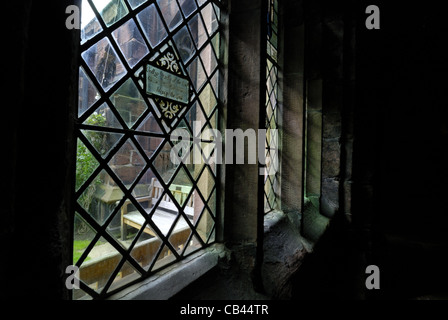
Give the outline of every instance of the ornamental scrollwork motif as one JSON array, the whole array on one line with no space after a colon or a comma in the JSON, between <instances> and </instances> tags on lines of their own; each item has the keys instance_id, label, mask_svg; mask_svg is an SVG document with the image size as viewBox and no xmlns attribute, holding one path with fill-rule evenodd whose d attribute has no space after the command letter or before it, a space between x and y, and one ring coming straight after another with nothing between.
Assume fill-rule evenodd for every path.
<instances>
[{"instance_id":1,"label":"ornamental scrollwork motif","mask_svg":"<svg viewBox=\"0 0 448 320\"><path fill-rule=\"evenodd\" d=\"M157 64L166 68L166 69L174 72L180 74L180 69L178 64L173 53L169 52L163 56L163 57L158 60Z\"/></svg>"},{"instance_id":2,"label":"ornamental scrollwork motif","mask_svg":"<svg viewBox=\"0 0 448 320\"><path fill-rule=\"evenodd\" d=\"M178 112L179 112L182 107L181 105L168 101L160 100L158 102L164 117L168 119L173 119Z\"/></svg>"}]
</instances>

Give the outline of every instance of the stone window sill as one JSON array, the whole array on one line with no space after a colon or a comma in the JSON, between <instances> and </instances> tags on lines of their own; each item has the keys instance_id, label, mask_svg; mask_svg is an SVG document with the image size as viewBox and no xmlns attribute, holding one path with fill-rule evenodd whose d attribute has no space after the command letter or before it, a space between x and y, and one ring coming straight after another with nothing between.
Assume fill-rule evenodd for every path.
<instances>
[{"instance_id":1,"label":"stone window sill","mask_svg":"<svg viewBox=\"0 0 448 320\"><path fill-rule=\"evenodd\" d=\"M166 300L172 297L186 287L202 276L217 265L220 257L225 253L223 244L215 244L192 255L168 268L163 270L146 280L129 287L110 297L109 300Z\"/></svg>"}]
</instances>

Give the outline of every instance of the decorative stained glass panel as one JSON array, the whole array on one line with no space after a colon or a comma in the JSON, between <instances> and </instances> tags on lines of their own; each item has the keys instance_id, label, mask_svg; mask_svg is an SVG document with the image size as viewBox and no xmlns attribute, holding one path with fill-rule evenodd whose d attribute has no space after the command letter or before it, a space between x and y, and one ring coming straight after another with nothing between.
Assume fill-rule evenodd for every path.
<instances>
[{"instance_id":1,"label":"decorative stained glass panel","mask_svg":"<svg viewBox=\"0 0 448 320\"><path fill-rule=\"evenodd\" d=\"M278 128L278 65L277 57L278 45L278 0L268 0L267 50L266 73L266 103L265 107L266 123L266 151L264 197L264 211L267 213L278 208L278 198L280 190L279 186L278 145L278 136L277 132Z\"/></svg>"},{"instance_id":2,"label":"decorative stained glass panel","mask_svg":"<svg viewBox=\"0 0 448 320\"><path fill-rule=\"evenodd\" d=\"M215 129L217 124L217 107L219 103L218 48L220 41L219 21L221 10L212 1L180 0L82 0L81 58L79 68L79 99L76 125L77 146L73 254L73 264L79 268L80 288L73 291L73 299L101 299L113 294L122 288L141 280L201 249L214 242L216 225L216 166L205 162L193 163L192 143L174 139L171 135L174 131L192 134L195 122L201 122L200 128Z\"/></svg>"}]
</instances>

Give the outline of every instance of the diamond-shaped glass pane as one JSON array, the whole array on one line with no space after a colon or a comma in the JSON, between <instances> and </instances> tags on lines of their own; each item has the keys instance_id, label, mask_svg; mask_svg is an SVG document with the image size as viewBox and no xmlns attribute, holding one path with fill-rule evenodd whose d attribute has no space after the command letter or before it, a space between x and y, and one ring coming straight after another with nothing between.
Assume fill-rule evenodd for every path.
<instances>
[{"instance_id":1,"label":"diamond-shaped glass pane","mask_svg":"<svg viewBox=\"0 0 448 320\"><path fill-rule=\"evenodd\" d=\"M139 136L141 135L135 137L149 159L153 159L152 158L157 150L164 140L163 138L154 137L148 136Z\"/></svg>"},{"instance_id":2,"label":"diamond-shaped glass pane","mask_svg":"<svg viewBox=\"0 0 448 320\"><path fill-rule=\"evenodd\" d=\"M208 34L211 36L218 28L218 22L211 2L210 1L202 10L202 16L204 20Z\"/></svg>"},{"instance_id":3,"label":"diamond-shaped glass pane","mask_svg":"<svg viewBox=\"0 0 448 320\"><path fill-rule=\"evenodd\" d=\"M84 60L104 90L107 91L119 80L125 75L126 71L121 61L107 38L104 38L98 42L81 54Z\"/></svg>"},{"instance_id":4,"label":"diamond-shaped glass pane","mask_svg":"<svg viewBox=\"0 0 448 320\"><path fill-rule=\"evenodd\" d=\"M148 0L127 0L130 5L131 5L132 9L134 9L138 7L142 4L146 2Z\"/></svg>"},{"instance_id":5,"label":"diamond-shaped glass pane","mask_svg":"<svg viewBox=\"0 0 448 320\"><path fill-rule=\"evenodd\" d=\"M277 52L276 47L275 49L269 41L267 47L267 52L270 57L275 61L277 61Z\"/></svg>"},{"instance_id":6,"label":"diamond-shaped glass pane","mask_svg":"<svg viewBox=\"0 0 448 320\"><path fill-rule=\"evenodd\" d=\"M149 227L147 232L143 232L140 236L131 252L131 255L134 260L142 266L142 268L148 271L160 248L163 242L156 236L149 234Z\"/></svg>"},{"instance_id":7,"label":"diamond-shaped glass pane","mask_svg":"<svg viewBox=\"0 0 448 320\"><path fill-rule=\"evenodd\" d=\"M266 194L264 194L264 212L269 212L271 209L268 201L267 198Z\"/></svg>"},{"instance_id":8,"label":"diamond-shaped glass pane","mask_svg":"<svg viewBox=\"0 0 448 320\"><path fill-rule=\"evenodd\" d=\"M272 156L276 156L276 154L272 153L273 150L277 150L278 148L278 130L276 129L268 129L267 132L266 136L268 143L269 141L269 146L271 150L271 154ZM273 122L272 120L271 122ZM275 125L276 127L276 124Z\"/></svg>"},{"instance_id":9,"label":"diamond-shaped glass pane","mask_svg":"<svg viewBox=\"0 0 448 320\"><path fill-rule=\"evenodd\" d=\"M179 0L179 3L181 7L182 11L187 18L189 16L197 9L195 1L189 0Z\"/></svg>"},{"instance_id":10,"label":"diamond-shaped glass pane","mask_svg":"<svg viewBox=\"0 0 448 320\"><path fill-rule=\"evenodd\" d=\"M154 4L153 4L141 11L137 16L137 18L142 28L145 35L153 48L159 44L167 37L167 33L162 21L156 9Z\"/></svg>"},{"instance_id":11,"label":"diamond-shaped glass pane","mask_svg":"<svg viewBox=\"0 0 448 320\"><path fill-rule=\"evenodd\" d=\"M73 254L73 264L75 265L79 260L82 256L86 249L95 237L96 233L94 229L78 214L80 213L75 213L74 226L74 231Z\"/></svg>"},{"instance_id":12,"label":"diamond-shaped glass pane","mask_svg":"<svg viewBox=\"0 0 448 320\"><path fill-rule=\"evenodd\" d=\"M269 77L267 83L267 94L269 95L274 91L275 87L275 82L273 78L271 77Z\"/></svg>"},{"instance_id":13,"label":"diamond-shaped glass pane","mask_svg":"<svg viewBox=\"0 0 448 320\"><path fill-rule=\"evenodd\" d=\"M176 257L170 249L165 245L159 255L154 262L154 264L152 270L155 271L159 270L165 266L175 261Z\"/></svg>"},{"instance_id":14,"label":"diamond-shaped glass pane","mask_svg":"<svg viewBox=\"0 0 448 320\"><path fill-rule=\"evenodd\" d=\"M193 60L187 69L196 91L199 91L202 87L207 79L204 69L201 62L199 58L198 57Z\"/></svg>"},{"instance_id":15,"label":"diamond-shaped glass pane","mask_svg":"<svg viewBox=\"0 0 448 320\"><path fill-rule=\"evenodd\" d=\"M192 188L192 183L185 169L182 167L177 174L175 178L169 187L169 189L173 197L178 203L181 207L183 206L188 199L189 196Z\"/></svg>"},{"instance_id":16,"label":"diamond-shaped glass pane","mask_svg":"<svg viewBox=\"0 0 448 320\"><path fill-rule=\"evenodd\" d=\"M209 199L208 204L207 202L210 211L209 211L215 218L216 216L216 189L215 189Z\"/></svg>"},{"instance_id":17,"label":"diamond-shaped glass pane","mask_svg":"<svg viewBox=\"0 0 448 320\"><path fill-rule=\"evenodd\" d=\"M122 247L128 250L137 233L137 230L133 229L136 232L127 232L125 237L122 237L121 228L121 220L116 222L120 222L115 225L113 222L113 226L107 227L107 232L115 241L117 243ZM119 220L121 219L116 219Z\"/></svg>"},{"instance_id":18,"label":"diamond-shaped glass pane","mask_svg":"<svg viewBox=\"0 0 448 320\"><path fill-rule=\"evenodd\" d=\"M160 203L156 208L155 212L151 216L152 221L156 227L154 231L159 232L164 235L162 236L167 236L177 217L176 207L172 199L169 194L165 193L162 195L162 199ZM171 207L171 209L167 210L168 207Z\"/></svg>"},{"instance_id":19,"label":"diamond-shaped glass pane","mask_svg":"<svg viewBox=\"0 0 448 320\"><path fill-rule=\"evenodd\" d=\"M272 67L270 71L270 79L273 85L274 84L277 82L277 69L276 67Z\"/></svg>"},{"instance_id":20,"label":"diamond-shaped glass pane","mask_svg":"<svg viewBox=\"0 0 448 320\"><path fill-rule=\"evenodd\" d=\"M181 163L190 164L192 163L191 156L192 158L191 149L192 144L191 137L191 133L188 127L182 127L187 124L182 120L176 130L172 132L170 139L174 145L172 149L170 154L172 162L176 164Z\"/></svg>"},{"instance_id":21,"label":"diamond-shaped glass pane","mask_svg":"<svg viewBox=\"0 0 448 320\"><path fill-rule=\"evenodd\" d=\"M218 93L219 91L219 87L218 89L219 84L220 76L219 72L215 72L215 73L211 79L210 82L213 88L214 92Z\"/></svg>"},{"instance_id":22,"label":"diamond-shaped glass pane","mask_svg":"<svg viewBox=\"0 0 448 320\"><path fill-rule=\"evenodd\" d=\"M157 2L159 6L166 23L170 31L171 31L177 27L182 21L182 16L178 6L176 0L157 0Z\"/></svg>"},{"instance_id":23,"label":"diamond-shaped glass pane","mask_svg":"<svg viewBox=\"0 0 448 320\"><path fill-rule=\"evenodd\" d=\"M84 210L101 225L105 223L111 215L115 209L118 201L122 200L124 194L121 189L117 186L112 178L104 169L95 178L92 182L80 196L77 201Z\"/></svg>"},{"instance_id":24,"label":"diamond-shaped glass pane","mask_svg":"<svg viewBox=\"0 0 448 320\"><path fill-rule=\"evenodd\" d=\"M107 103L104 103L96 109L83 123L87 125L104 127L111 128L122 128L120 123L110 108Z\"/></svg>"},{"instance_id":25,"label":"diamond-shaped glass pane","mask_svg":"<svg viewBox=\"0 0 448 320\"><path fill-rule=\"evenodd\" d=\"M273 67L273 63L269 60L267 60L267 67L269 73Z\"/></svg>"},{"instance_id":26,"label":"diamond-shaped glass pane","mask_svg":"<svg viewBox=\"0 0 448 320\"><path fill-rule=\"evenodd\" d=\"M190 136L192 134L189 126L183 117L182 119L178 124L176 128L176 130L180 130L185 133L182 136L183 138L184 136L187 140L189 137L187 137L186 133L187 132L189 132ZM186 130L187 131L185 132L182 130Z\"/></svg>"},{"instance_id":27,"label":"diamond-shaped glass pane","mask_svg":"<svg viewBox=\"0 0 448 320\"><path fill-rule=\"evenodd\" d=\"M204 243L207 243L210 235L214 226L214 221L210 213L207 209L205 209L200 219L197 223L196 226L196 230Z\"/></svg>"},{"instance_id":28,"label":"diamond-shaped glass pane","mask_svg":"<svg viewBox=\"0 0 448 320\"><path fill-rule=\"evenodd\" d=\"M270 150L268 155L266 158L266 165L267 173L269 176L273 176L278 172L279 168L278 158L278 154L276 150Z\"/></svg>"},{"instance_id":29,"label":"diamond-shaped glass pane","mask_svg":"<svg viewBox=\"0 0 448 320\"><path fill-rule=\"evenodd\" d=\"M270 41L273 47L277 48L278 46L278 37L276 33L274 31L271 36Z\"/></svg>"},{"instance_id":30,"label":"diamond-shaped glass pane","mask_svg":"<svg viewBox=\"0 0 448 320\"><path fill-rule=\"evenodd\" d=\"M145 196L136 197L138 196L133 192L134 201L129 200L125 202L124 210L122 210L123 218L121 228L121 240L126 241L130 239L134 239L137 234L140 230L149 235L154 236L157 234L147 222L149 218L149 214L153 211L151 208L151 200L150 194L151 190L144 190L145 186L141 184L141 190L136 191L135 189L136 193L148 194ZM135 202L139 203L134 205Z\"/></svg>"},{"instance_id":31,"label":"diamond-shaped glass pane","mask_svg":"<svg viewBox=\"0 0 448 320\"><path fill-rule=\"evenodd\" d=\"M169 240L174 249L178 252L179 256L181 254L191 234L191 230L187 222L183 216L179 216L179 218L176 223L172 232L169 237Z\"/></svg>"},{"instance_id":32,"label":"diamond-shaped glass pane","mask_svg":"<svg viewBox=\"0 0 448 320\"><path fill-rule=\"evenodd\" d=\"M128 10L123 0L91 0L100 14L103 20L108 27L120 20L128 14Z\"/></svg>"},{"instance_id":33,"label":"diamond-shaped glass pane","mask_svg":"<svg viewBox=\"0 0 448 320\"><path fill-rule=\"evenodd\" d=\"M141 34L136 25L133 19L131 19L123 25L112 33L115 40L119 46L128 63L131 68L135 66L139 61L149 53L149 50L146 45Z\"/></svg>"},{"instance_id":34,"label":"diamond-shaped glass pane","mask_svg":"<svg viewBox=\"0 0 448 320\"><path fill-rule=\"evenodd\" d=\"M92 154L82 141L78 138L77 145L77 149L76 172L76 185L75 187L76 191L87 181L95 170L99 165L99 163Z\"/></svg>"},{"instance_id":35,"label":"diamond-shaped glass pane","mask_svg":"<svg viewBox=\"0 0 448 320\"><path fill-rule=\"evenodd\" d=\"M206 118L204 114L197 101L196 100L190 108L185 117L185 119L188 123L189 127L193 130L193 137L196 138L200 138L200 135L204 126L206 122Z\"/></svg>"},{"instance_id":36,"label":"diamond-shaped glass pane","mask_svg":"<svg viewBox=\"0 0 448 320\"><path fill-rule=\"evenodd\" d=\"M274 88L270 94L269 99L270 105L274 111L277 106L277 90Z\"/></svg>"},{"instance_id":37,"label":"diamond-shaped glass pane","mask_svg":"<svg viewBox=\"0 0 448 320\"><path fill-rule=\"evenodd\" d=\"M198 49L204 44L207 39L206 29L205 28L201 18L199 14L196 14L188 23L188 25L192 35L194 43L195 43Z\"/></svg>"},{"instance_id":38,"label":"diamond-shaped glass pane","mask_svg":"<svg viewBox=\"0 0 448 320\"><path fill-rule=\"evenodd\" d=\"M271 88L268 89L271 91L268 91L269 97L270 100L273 107L275 107L277 103L277 96L276 98L277 92L277 84L275 83L273 83Z\"/></svg>"},{"instance_id":39,"label":"diamond-shaped glass pane","mask_svg":"<svg viewBox=\"0 0 448 320\"><path fill-rule=\"evenodd\" d=\"M133 281L140 278L142 276L141 275L130 263L126 261L123 265L122 267L117 274L114 280L109 288L107 292L109 293L110 292L124 286Z\"/></svg>"},{"instance_id":40,"label":"diamond-shaped glass pane","mask_svg":"<svg viewBox=\"0 0 448 320\"><path fill-rule=\"evenodd\" d=\"M217 163L216 158L220 153L222 156L222 148L219 139L217 144L215 141L216 141L215 136L214 137L215 133L207 123L207 126L204 131L202 138L207 140L211 140L214 142L201 142L201 149L203 156L203 160L207 165L215 164Z\"/></svg>"},{"instance_id":41,"label":"diamond-shaped glass pane","mask_svg":"<svg viewBox=\"0 0 448 320\"><path fill-rule=\"evenodd\" d=\"M129 139L112 158L108 164L109 166L120 179L125 186L129 187L134 182L141 172L146 164L143 158L140 153L132 142Z\"/></svg>"},{"instance_id":42,"label":"diamond-shaped glass pane","mask_svg":"<svg viewBox=\"0 0 448 320\"><path fill-rule=\"evenodd\" d=\"M106 157L123 135L122 134L102 131L88 130L82 130L82 132L96 150L102 157Z\"/></svg>"},{"instance_id":43,"label":"diamond-shaped glass pane","mask_svg":"<svg viewBox=\"0 0 448 320\"><path fill-rule=\"evenodd\" d=\"M276 205L275 206L276 200L276 198L274 190L271 187L268 192L267 197L270 209L275 209Z\"/></svg>"},{"instance_id":44,"label":"diamond-shaped glass pane","mask_svg":"<svg viewBox=\"0 0 448 320\"><path fill-rule=\"evenodd\" d=\"M90 251L86 260L82 264L79 271L80 280L88 285L92 289L99 293L103 290L107 282L117 267L123 256L109 243L102 237L95 243L95 244L91 251Z\"/></svg>"},{"instance_id":45,"label":"diamond-shaped glass pane","mask_svg":"<svg viewBox=\"0 0 448 320\"><path fill-rule=\"evenodd\" d=\"M145 212L149 214L152 210L153 206L157 201L157 198L153 196L157 193L152 190L154 182L156 179L154 174L151 169L148 169L143 175L140 179L135 187L132 192L133 197L134 197L138 204L138 208L132 203L127 203L127 207L125 208L125 212L131 212L139 210L141 212Z\"/></svg>"},{"instance_id":46,"label":"diamond-shaped glass pane","mask_svg":"<svg viewBox=\"0 0 448 320\"><path fill-rule=\"evenodd\" d=\"M147 106L145 102L133 80L130 78L109 98L112 102L129 128L131 128L146 110Z\"/></svg>"},{"instance_id":47,"label":"diamond-shaped glass pane","mask_svg":"<svg viewBox=\"0 0 448 320\"><path fill-rule=\"evenodd\" d=\"M167 184L175 172L179 164L171 160L171 152L177 152L171 146L168 142L165 142L164 146L153 161L153 164L157 171L164 181Z\"/></svg>"},{"instance_id":48,"label":"diamond-shaped glass pane","mask_svg":"<svg viewBox=\"0 0 448 320\"><path fill-rule=\"evenodd\" d=\"M206 86L200 94L199 97L205 112L206 112L207 116L210 115L213 110L216 106L217 104L217 100L210 84L207 84Z\"/></svg>"},{"instance_id":49,"label":"diamond-shaped glass pane","mask_svg":"<svg viewBox=\"0 0 448 320\"><path fill-rule=\"evenodd\" d=\"M266 194L269 194L272 188L272 186L271 179L269 175L266 176L266 177L264 189Z\"/></svg>"},{"instance_id":50,"label":"diamond-shaped glass pane","mask_svg":"<svg viewBox=\"0 0 448 320\"><path fill-rule=\"evenodd\" d=\"M190 197L187 201L188 206L192 207L192 209L185 207L184 211L187 215L189 219L193 221L193 224L196 224L205 206L201 196L197 188L195 188L192 193Z\"/></svg>"},{"instance_id":51,"label":"diamond-shaped glass pane","mask_svg":"<svg viewBox=\"0 0 448 320\"><path fill-rule=\"evenodd\" d=\"M147 132L158 133L162 133L162 130L159 125L156 119L152 113L149 113L145 118L141 124L139 126L136 131L141 132Z\"/></svg>"},{"instance_id":52,"label":"diamond-shaped glass pane","mask_svg":"<svg viewBox=\"0 0 448 320\"><path fill-rule=\"evenodd\" d=\"M185 244L185 248L183 254L185 256L190 254L202 248L202 246L200 242L197 238L196 235L193 235L189 241Z\"/></svg>"},{"instance_id":53,"label":"diamond-shaped glass pane","mask_svg":"<svg viewBox=\"0 0 448 320\"><path fill-rule=\"evenodd\" d=\"M102 31L102 28L90 5L87 0L82 0L82 5L81 9L82 13L81 18L81 44L83 44L90 39L94 37L94 36Z\"/></svg>"},{"instance_id":54,"label":"diamond-shaped glass pane","mask_svg":"<svg viewBox=\"0 0 448 320\"><path fill-rule=\"evenodd\" d=\"M221 10L219 6L215 3L213 3L213 0L212 2L215 12L217 19L220 19L221 17Z\"/></svg>"},{"instance_id":55,"label":"diamond-shaped glass pane","mask_svg":"<svg viewBox=\"0 0 448 320\"><path fill-rule=\"evenodd\" d=\"M183 28L176 33L173 37L177 47L178 51L183 62L185 63L192 57L195 52L195 46L192 40L188 31L187 26L184 26Z\"/></svg>"},{"instance_id":56,"label":"diamond-shaped glass pane","mask_svg":"<svg viewBox=\"0 0 448 320\"><path fill-rule=\"evenodd\" d=\"M266 111L266 117L267 123L269 123L271 118L272 118L273 114L273 110L271 105L269 101L267 102Z\"/></svg>"},{"instance_id":57,"label":"diamond-shaped glass pane","mask_svg":"<svg viewBox=\"0 0 448 320\"><path fill-rule=\"evenodd\" d=\"M79 70L78 105L78 116L80 116L92 106L95 102L99 100L101 96L95 86L87 75L81 66Z\"/></svg>"},{"instance_id":58,"label":"diamond-shaped glass pane","mask_svg":"<svg viewBox=\"0 0 448 320\"><path fill-rule=\"evenodd\" d=\"M211 45L209 44L202 50L200 55L204 65L204 67L206 71L209 76L214 72L217 67L218 64Z\"/></svg>"},{"instance_id":59,"label":"diamond-shaped glass pane","mask_svg":"<svg viewBox=\"0 0 448 320\"><path fill-rule=\"evenodd\" d=\"M211 40L212 45L214 49L214 51L218 59L220 58L220 35L219 33L215 35Z\"/></svg>"},{"instance_id":60,"label":"diamond-shaped glass pane","mask_svg":"<svg viewBox=\"0 0 448 320\"><path fill-rule=\"evenodd\" d=\"M212 231L209 237L208 244L210 244L214 242L215 242L216 238L216 230L215 226L212 230Z\"/></svg>"},{"instance_id":61,"label":"diamond-shaped glass pane","mask_svg":"<svg viewBox=\"0 0 448 320\"><path fill-rule=\"evenodd\" d=\"M277 176L274 176L272 186L274 193L278 194L279 190L279 185Z\"/></svg>"},{"instance_id":62,"label":"diamond-shaped glass pane","mask_svg":"<svg viewBox=\"0 0 448 320\"><path fill-rule=\"evenodd\" d=\"M215 129L218 127L218 110L216 110L210 118L210 120L209 121L212 128ZM219 139L219 134L218 137Z\"/></svg>"},{"instance_id":63,"label":"diamond-shaped glass pane","mask_svg":"<svg viewBox=\"0 0 448 320\"><path fill-rule=\"evenodd\" d=\"M197 186L204 198L207 200L211 193L214 187L215 183L213 174L212 174L208 168L209 167L206 167L202 174L197 183Z\"/></svg>"},{"instance_id":64,"label":"diamond-shaped glass pane","mask_svg":"<svg viewBox=\"0 0 448 320\"><path fill-rule=\"evenodd\" d=\"M277 128L277 125L275 121L275 117L272 117L269 123L269 127L266 129L268 129L267 136L269 140L269 136L270 130L273 130ZM275 115L275 111L274 109L274 113Z\"/></svg>"}]
</instances>

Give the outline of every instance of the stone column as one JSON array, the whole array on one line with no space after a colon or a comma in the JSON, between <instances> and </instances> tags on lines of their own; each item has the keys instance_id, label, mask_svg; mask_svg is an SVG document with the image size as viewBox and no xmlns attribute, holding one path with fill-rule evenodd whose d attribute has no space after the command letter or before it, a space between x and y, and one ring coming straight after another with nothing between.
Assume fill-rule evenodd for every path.
<instances>
[{"instance_id":1,"label":"stone column","mask_svg":"<svg viewBox=\"0 0 448 320\"><path fill-rule=\"evenodd\" d=\"M281 114L283 114L282 120L279 124L282 139L281 152L281 208L284 213L288 214L293 221L298 221L302 210L304 189L303 188L304 144L304 77L304 27L302 3L298 1L285 1L280 20L280 28L283 32L280 37L280 52L279 57L281 66L280 71L281 86L279 90L283 92L282 99L280 102Z\"/></svg>"},{"instance_id":2,"label":"stone column","mask_svg":"<svg viewBox=\"0 0 448 320\"><path fill-rule=\"evenodd\" d=\"M227 124L228 129L256 130L265 125L260 122L260 112L264 106L264 86L260 84L265 81L265 67L259 52L265 52L265 37L262 37L262 24L260 23L262 15L262 3L257 0L233 0L231 4L229 39L229 70ZM227 164L225 183L226 196L225 227L224 233L227 240L234 243L251 243L255 245L259 235L259 218L264 208L260 205L259 197L262 197L262 192L259 192L260 183L258 165L254 164ZM245 150L249 149L245 140Z\"/></svg>"},{"instance_id":3,"label":"stone column","mask_svg":"<svg viewBox=\"0 0 448 320\"><path fill-rule=\"evenodd\" d=\"M266 53L266 1L252 0L231 0L230 3L228 73L228 100L225 118L226 124L226 129L257 130L264 127L264 107L266 70L265 65L265 57L262 53ZM264 177L259 174L259 164L226 164L224 176L225 205L223 239L232 252L231 266L236 274L242 275L242 285L249 290L261 286L260 274L259 269L262 253L263 223L264 212L263 201L263 181ZM245 163L247 163L247 150L250 149L245 138ZM235 157L235 146L233 150L224 150L228 159L228 152L232 151ZM224 142L225 147L229 141Z\"/></svg>"}]
</instances>

